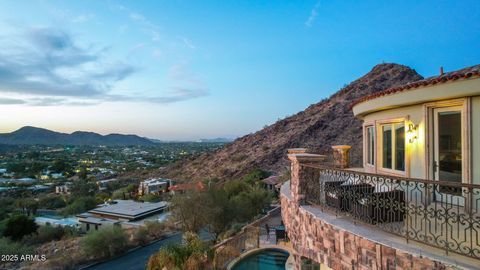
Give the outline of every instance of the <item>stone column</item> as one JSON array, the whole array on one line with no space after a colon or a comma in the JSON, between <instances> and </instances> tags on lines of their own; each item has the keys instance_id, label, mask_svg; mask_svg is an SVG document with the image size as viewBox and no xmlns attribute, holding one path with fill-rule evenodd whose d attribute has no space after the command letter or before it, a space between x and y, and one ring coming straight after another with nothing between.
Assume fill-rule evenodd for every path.
<instances>
[{"instance_id":1,"label":"stone column","mask_svg":"<svg viewBox=\"0 0 480 270\"><path fill-rule=\"evenodd\" d=\"M288 158L289 158L291 162L291 179L290 181L291 193L293 201L298 204L302 204L305 198L305 180L310 177L313 170L316 169L303 166L301 166L307 164L318 165L322 164L326 157L327 156L314 154L304 153L295 153L295 150L292 154L289 150Z\"/></svg>"},{"instance_id":2,"label":"stone column","mask_svg":"<svg viewBox=\"0 0 480 270\"><path fill-rule=\"evenodd\" d=\"M348 168L349 166L349 151L352 147L348 145L334 145L336 146L332 146L333 152L334 165L335 167L344 168Z\"/></svg>"}]
</instances>

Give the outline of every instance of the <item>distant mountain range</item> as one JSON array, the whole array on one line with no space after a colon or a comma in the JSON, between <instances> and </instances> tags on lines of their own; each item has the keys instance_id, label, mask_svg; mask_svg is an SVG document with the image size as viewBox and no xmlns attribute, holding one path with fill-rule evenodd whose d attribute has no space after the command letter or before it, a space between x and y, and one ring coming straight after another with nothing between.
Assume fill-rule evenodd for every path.
<instances>
[{"instance_id":1,"label":"distant mountain range","mask_svg":"<svg viewBox=\"0 0 480 270\"><path fill-rule=\"evenodd\" d=\"M206 139L190 140L167 140L153 139L149 139L152 141L156 143L184 143L188 142L207 143L228 143L234 141L234 139L228 138L224 138L221 137L217 138Z\"/></svg>"},{"instance_id":2,"label":"distant mountain range","mask_svg":"<svg viewBox=\"0 0 480 270\"><path fill-rule=\"evenodd\" d=\"M198 142L211 143L228 143L233 141L234 139L227 138L223 138L219 137L219 138L206 139L202 139L198 140Z\"/></svg>"},{"instance_id":3,"label":"distant mountain range","mask_svg":"<svg viewBox=\"0 0 480 270\"><path fill-rule=\"evenodd\" d=\"M111 134L107 135L102 135L92 132L77 131L70 134L57 132L46 129L27 126L19 129L13 132L0 134L0 144L17 145L97 145L116 146L139 145L154 145L155 143L149 139L134 135Z\"/></svg>"}]
</instances>

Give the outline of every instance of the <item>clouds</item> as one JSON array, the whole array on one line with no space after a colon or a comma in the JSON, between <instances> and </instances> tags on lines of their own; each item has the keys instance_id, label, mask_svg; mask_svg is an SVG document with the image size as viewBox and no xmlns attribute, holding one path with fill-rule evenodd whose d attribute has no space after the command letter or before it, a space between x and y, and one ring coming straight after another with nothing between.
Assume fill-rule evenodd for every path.
<instances>
[{"instance_id":1,"label":"clouds","mask_svg":"<svg viewBox=\"0 0 480 270\"><path fill-rule=\"evenodd\" d=\"M140 68L131 64L126 60L113 58L109 53L109 47L100 47L91 45L85 46L79 45L72 34L60 28L52 27L16 27L15 31L7 31L0 35L0 105L57 106L61 105L80 106L93 105L105 102L116 102L120 101L156 103L163 104L177 102L200 97L208 95L208 90L194 72L190 71L185 63L173 64L166 76L170 84L167 88L156 91L156 95L149 96L127 95L130 91L142 92L142 89L126 89L127 94L115 94L115 87L119 82L131 77L140 71ZM136 15L135 20L143 21L148 24L145 18L140 15ZM131 50L142 50L144 45L140 43ZM155 56L160 57L162 53L159 49Z\"/></svg>"},{"instance_id":2,"label":"clouds","mask_svg":"<svg viewBox=\"0 0 480 270\"><path fill-rule=\"evenodd\" d=\"M25 104L25 102L24 101L20 99L6 98L0 98L0 105L12 105Z\"/></svg>"},{"instance_id":3,"label":"clouds","mask_svg":"<svg viewBox=\"0 0 480 270\"><path fill-rule=\"evenodd\" d=\"M119 60L113 61L104 57L105 48L95 50L90 48L83 48L76 45L70 34L62 30L55 28L36 27L32 28L19 29L20 35L13 37L14 43L11 36L0 36L0 93L9 93L54 96L87 97L101 96L110 90L112 84L127 77L136 72L136 68L129 64Z\"/></svg>"},{"instance_id":4,"label":"clouds","mask_svg":"<svg viewBox=\"0 0 480 270\"><path fill-rule=\"evenodd\" d=\"M320 1L318 1L312 9L310 15L306 21L305 22L305 26L310 27L312 26L318 15L318 9L320 6Z\"/></svg>"}]
</instances>

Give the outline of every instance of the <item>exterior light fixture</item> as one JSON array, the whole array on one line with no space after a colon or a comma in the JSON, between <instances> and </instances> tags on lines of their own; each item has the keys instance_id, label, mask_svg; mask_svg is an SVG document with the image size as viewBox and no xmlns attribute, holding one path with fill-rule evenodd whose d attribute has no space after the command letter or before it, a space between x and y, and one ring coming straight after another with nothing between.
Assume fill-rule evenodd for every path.
<instances>
[{"instance_id":1,"label":"exterior light fixture","mask_svg":"<svg viewBox=\"0 0 480 270\"><path fill-rule=\"evenodd\" d=\"M412 123L411 122L408 126L407 135L409 143L414 143L417 139L417 126Z\"/></svg>"}]
</instances>

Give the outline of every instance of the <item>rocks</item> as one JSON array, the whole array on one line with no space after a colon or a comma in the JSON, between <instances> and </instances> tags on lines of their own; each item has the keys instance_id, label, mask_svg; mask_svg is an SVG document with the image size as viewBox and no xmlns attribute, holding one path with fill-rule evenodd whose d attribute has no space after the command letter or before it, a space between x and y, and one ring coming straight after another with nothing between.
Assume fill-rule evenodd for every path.
<instances>
[{"instance_id":1,"label":"rocks","mask_svg":"<svg viewBox=\"0 0 480 270\"><path fill-rule=\"evenodd\" d=\"M351 163L354 167L360 165L362 160L362 126L361 121L355 118L350 108L353 101L363 96L369 95L389 88L422 79L423 78L412 69L398 64L381 64L374 67L369 73L346 86L327 99L310 106L305 110L266 127L258 132L244 136L216 151L203 154L191 160L181 161L170 166L160 173L168 177L180 179L202 180L210 178L216 178L226 180L242 176L257 167L267 170L279 172L289 165L285 155L288 148L306 147L312 153L328 154L331 160L331 146L344 144L353 145L350 153Z\"/></svg>"}]
</instances>

